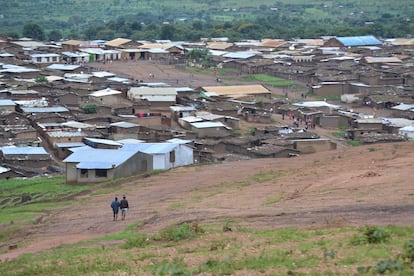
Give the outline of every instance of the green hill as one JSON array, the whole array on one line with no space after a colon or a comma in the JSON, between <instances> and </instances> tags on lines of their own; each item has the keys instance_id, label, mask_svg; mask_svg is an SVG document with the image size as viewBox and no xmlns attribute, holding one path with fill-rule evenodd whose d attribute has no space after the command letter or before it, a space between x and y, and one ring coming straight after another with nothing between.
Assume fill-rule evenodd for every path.
<instances>
[{"instance_id":1,"label":"green hill","mask_svg":"<svg viewBox=\"0 0 414 276\"><path fill-rule=\"evenodd\" d=\"M119 1L109 0L40 0L34 1L22 0L20 1L3 1L0 13L0 33L15 36L24 36L24 26L29 23L38 24L48 37L53 30L66 38L105 38L122 36L137 39L163 39L167 38L178 39L194 39L199 37L226 36L237 38L268 37L309 37L317 35L344 34L342 35L366 33L384 36L407 36L413 33L413 24L410 20L414 11L411 1L393 1L379 0L374 2L356 0L342 1L337 0L331 1L281 0L277 1L259 0L253 2L245 0L228 0L224 1L214 0L201 1L191 0L174 1L170 0L123 0ZM175 28L169 32L164 29L166 22Z\"/></svg>"}]
</instances>

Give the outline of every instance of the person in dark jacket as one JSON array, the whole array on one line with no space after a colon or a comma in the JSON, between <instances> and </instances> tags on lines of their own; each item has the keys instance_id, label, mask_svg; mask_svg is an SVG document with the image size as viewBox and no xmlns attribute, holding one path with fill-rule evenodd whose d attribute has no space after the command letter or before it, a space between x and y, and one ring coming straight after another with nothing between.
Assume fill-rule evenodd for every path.
<instances>
[{"instance_id":1,"label":"person in dark jacket","mask_svg":"<svg viewBox=\"0 0 414 276\"><path fill-rule=\"evenodd\" d=\"M114 202L113 200L110 206L112 208L113 212L113 219L114 221L117 220L119 210L120 206L120 202L119 202L117 197L115 197Z\"/></svg>"},{"instance_id":2,"label":"person in dark jacket","mask_svg":"<svg viewBox=\"0 0 414 276\"><path fill-rule=\"evenodd\" d=\"M125 220L125 217L129 207L129 205L125 195L124 194L123 198L120 203L120 206L122 214L122 220Z\"/></svg>"}]
</instances>

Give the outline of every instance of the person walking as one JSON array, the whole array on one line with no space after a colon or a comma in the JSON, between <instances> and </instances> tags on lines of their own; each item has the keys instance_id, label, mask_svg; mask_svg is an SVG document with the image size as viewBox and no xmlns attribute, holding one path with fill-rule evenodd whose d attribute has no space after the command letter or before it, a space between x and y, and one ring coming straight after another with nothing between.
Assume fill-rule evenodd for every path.
<instances>
[{"instance_id":1,"label":"person walking","mask_svg":"<svg viewBox=\"0 0 414 276\"><path fill-rule=\"evenodd\" d=\"M112 208L113 212L113 220L116 221L117 219L120 206L120 202L119 202L117 197L115 197L115 198L112 202L110 206Z\"/></svg>"},{"instance_id":2,"label":"person walking","mask_svg":"<svg viewBox=\"0 0 414 276\"><path fill-rule=\"evenodd\" d=\"M125 220L126 214L129 207L128 200L127 200L125 195L124 194L123 198L120 203L121 212L122 216L122 220Z\"/></svg>"}]
</instances>

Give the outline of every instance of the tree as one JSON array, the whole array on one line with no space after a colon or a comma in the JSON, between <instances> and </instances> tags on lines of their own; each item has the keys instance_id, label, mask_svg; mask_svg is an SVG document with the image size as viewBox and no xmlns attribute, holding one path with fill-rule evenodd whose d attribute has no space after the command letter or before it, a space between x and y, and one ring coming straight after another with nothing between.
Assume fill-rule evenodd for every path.
<instances>
[{"instance_id":1,"label":"tree","mask_svg":"<svg viewBox=\"0 0 414 276\"><path fill-rule=\"evenodd\" d=\"M62 37L62 35L60 31L58 30L52 30L48 35L49 40L54 41L59 41Z\"/></svg>"},{"instance_id":2,"label":"tree","mask_svg":"<svg viewBox=\"0 0 414 276\"><path fill-rule=\"evenodd\" d=\"M38 24L32 23L28 23L24 25L23 30L23 36L32 38L40 41L44 41L45 39L45 34L43 30Z\"/></svg>"},{"instance_id":3,"label":"tree","mask_svg":"<svg viewBox=\"0 0 414 276\"><path fill-rule=\"evenodd\" d=\"M163 39L168 39L173 40L174 35L175 31L175 27L169 24L163 24L160 31L160 38Z\"/></svg>"}]
</instances>

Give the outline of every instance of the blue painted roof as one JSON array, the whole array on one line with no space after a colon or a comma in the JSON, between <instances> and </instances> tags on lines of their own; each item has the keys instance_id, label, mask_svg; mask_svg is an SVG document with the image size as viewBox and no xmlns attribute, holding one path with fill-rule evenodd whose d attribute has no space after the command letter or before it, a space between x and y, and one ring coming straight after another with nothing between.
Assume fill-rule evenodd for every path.
<instances>
[{"instance_id":1,"label":"blue painted roof","mask_svg":"<svg viewBox=\"0 0 414 276\"><path fill-rule=\"evenodd\" d=\"M110 169L114 167L116 167L116 165L111 163L97 162L81 162L76 165L76 168L81 169Z\"/></svg>"},{"instance_id":2,"label":"blue painted roof","mask_svg":"<svg viewBox=\"0 0 414 276\"><path fill-rule=\"evenodd\" d=\"M348 47L349 46L358 46L377 45L382 45L383 43L375 37L373 36L351 36L349 37L336 37L337 40L341 42L344 46Z\"/></svg>"},{"instance_id":3,"label":"blue painted roof","mask_svg":"<svg viewBox=\"0 0 414 276\"><path fill-rule=\"evenodd\" d=\"M42 147L29 147L31 146L24 147L16 147L12 146L14 147L2 147L1 150L5 156L6 155L25 154L25 155L44 154L48 154L44 148Z\"/></svg>"},{"instance_id":4,"label":"blue painted roof","mask_svg":"<svg viewBox=\"0 0 414 276\"><path fill-rule=\"evenodd\" d=\"M125 162L134 155L137 151L132 149L128 150L124 150L102 149L84 148L83 150L79 150L75 151L62 162L69 163L78 163L77 168L90 169L110 168L117 167Z\"/></svg>"},{"instance_id":5,"label":"blue painted roof","mask_svg":"<svg viewBox=\"0 0 414 276\"><path fill-rule=\"evenodd\" d=\"M168 153L175 149L178 145L173 143L141 143L139 144L126 144L121 148L124 150L129 150L134 149L141 152L149 154L161 154Z\"/></svg>"}]
</instances>

